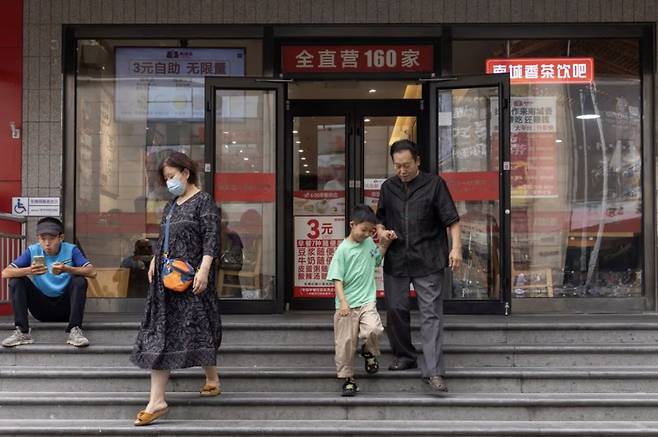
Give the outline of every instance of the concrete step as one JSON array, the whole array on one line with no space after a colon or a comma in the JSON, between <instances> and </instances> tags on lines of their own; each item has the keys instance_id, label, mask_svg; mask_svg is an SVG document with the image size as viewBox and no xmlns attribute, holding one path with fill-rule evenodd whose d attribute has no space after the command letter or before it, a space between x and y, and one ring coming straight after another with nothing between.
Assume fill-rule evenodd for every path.
<instances>
[{"instance_id":1,"label":"concrete step","mask_svg":"<svg viewBox=\"0 0 658 437\"><path fill-rule=\"evenodd\" d=\"M479 368L449 368L446 373L451 392L457 393L658 393L658 367L642 368L587 367L581 368L483 367ZM83 367L67 368L0 366L0 392L15 392L45 391L62 392L122 392L149 391L149 372L132 367L87 368ZM236 368L227 367L218 369L225 389L230 392L307 392L311 388L315 391L336 392L341 382L335 378L335 369L328 367L310 368ZM426 388L418 371L392 372L384 370L374 376L358 376L361 380L361 387L364 392L417 392ZM173 372L169 387L171 391L197 392L202 384L202 371L198 368L181 370Z\"/></svg>"},{"instance_id":2,"label":"concrete step","mask_svg":"<svg viewBox=\"0 0 658 437\"><path fill-rule=\"evenodd\" d=\"M399 393L372 393L364 392L353 398L340 397L339 392L265 393L244 393L224 392L221 396L214 398L202 398L196 393L172 393L167 398L171 410L166 418L176 420L212 420L220 416L237 420L297 420L315 416L322 410L322 420L407 420L411 421L442 420L569 421L612 421L654 421L658 402L658 394L510 394L488 393L469 394ZM0 402L0 419L54 419L58 420L73 419L131 419L148 403L148 393L60 393L54 392L16 393L4 392Z\"/></svg>"},{"instance_id":3,"label":"concrete step","mask_svg":"<svg viewBox=\"0 0 658 437\"><path fill-rule=\"evenodd\" d=\"M634 317L628 316L628 321L607 322L602 319L583 316L582 321L578 322L557 319L539 318L537 322L522 318L518 321L503 317L493 319L482 316L483 319L495 321L478 321L477 317L465 321L447 316L444 328L445 332L444 341L448 344L507 344L511 345L556 344L658 343L658 317L637 317L642 321L634 321ZM312 317L304 318L299 321L293 317L230 316L224 318L224 344L287 344L302 345L333 344L332 314L319 312ZM134 342L139 326L138 321L101 322L91 321L84 324L85 332L94 344L130 345ZM61 343L65 341L64 324L34 322L32 326L34 339L39 343ZM0 337L4 331L8 335L14 328L13 323L4 318L5 322L0 322ZM414 316L412 325L415 342L419 340L418 316Z\"/></svg>"},{"instance_id":4,"label":"concrete step","mask_svg":"<svg viewBox=\"0 0 658 437\"><path fill-rule=\"evenodd\" d=\"M658 422L654 421L517 421L435 421L330 420L285 420L263 421L218 420L194 421L165 419L150 427L135 427L125 420L7 420L0 421L0 434L19 436L29 435L58 436L135 435L202 436L230 435L235 436L380 436L385 435L389 436L476 437L560 437L569 436L608 437L631 436L658 437Z\"/></svg>"},{"instance_id":5,"label":"concrete step","mask_svg":"<svg viewBox=\"0 0 658 437\"><path fill-rule=\"evenodd\" d=\"M447 367L525 367L650 366L658 363L658 344L567 345L563 344L542 345L444 345ZM91 367L130 366L129 355L132 349L132 345L93 345L80 349L64 344L34 344L13 348L0 348L0 366L30 366L42 363L51 367L63 367L80 366ZM306 367L320 367L331 365L334 359L334 347L330 344L314 346L304 345L248 345L229 344L221 347L218 353L218 364L225 367L299 367L302 363ZM391 361L390 348L385 341L382 350L381 364L386 367ZM361 359L357 357L354 365L361 366Z\"/></svg>"}]
</instances>

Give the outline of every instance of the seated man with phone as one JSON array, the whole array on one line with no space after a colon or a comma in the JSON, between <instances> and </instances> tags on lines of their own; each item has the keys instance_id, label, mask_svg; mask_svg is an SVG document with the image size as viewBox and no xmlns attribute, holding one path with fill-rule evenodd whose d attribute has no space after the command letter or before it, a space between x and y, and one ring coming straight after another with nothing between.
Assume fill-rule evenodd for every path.
<instances>
[{"instance_id":1,"label":"seated man with phone","mask_svg":"<svg viewBox=\"0 0 658 437\"><path fill-rule=\"evenodd\" d=\"M66 330L69 334L67 343L77 347L89 346L89 342L81 330L86 299L87 284L86 277L96 277L96 271L93 265L89 263L77 246L64 241L64 229L61 221L52 217L45 217L38 221L36 231L39 243L31 245L13 262L2 271L2 278L8 278L16 329L14 333L2 341L2 346L9 347L33 343L28 322L28 309L34 318L42 322L69 322Z\"/></svg>"}]
</instances>

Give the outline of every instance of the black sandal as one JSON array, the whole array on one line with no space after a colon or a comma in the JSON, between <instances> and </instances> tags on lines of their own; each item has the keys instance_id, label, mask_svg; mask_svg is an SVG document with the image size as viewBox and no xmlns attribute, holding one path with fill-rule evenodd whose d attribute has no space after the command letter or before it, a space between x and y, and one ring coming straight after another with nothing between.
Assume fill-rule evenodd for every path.
<instances>
[{"instance_id":1,"label":"black sandal","mask_svg":"<svg viewBox=\"0 0 658 437\"><path fill-rule=\"evenodd\" d=\"M350 397L355 396L358 391L358 387L355 382L352 378L347 378L344 383L342 387L342 392L341 396L348 397Z\"/></svg>"},{"instance_id":2,"label":"black sandal","mask_svg":"<svg viewBox=\"0 0 658 437\"><path fill-rule=\"evenodd\" d=\"M365 371L369 374L374 374L378 372L379 368L379 364L377 359L372 353L365 351L365 345L362 345L361 351L360 355L365 359Z\"/></svg>"}]
</instances>

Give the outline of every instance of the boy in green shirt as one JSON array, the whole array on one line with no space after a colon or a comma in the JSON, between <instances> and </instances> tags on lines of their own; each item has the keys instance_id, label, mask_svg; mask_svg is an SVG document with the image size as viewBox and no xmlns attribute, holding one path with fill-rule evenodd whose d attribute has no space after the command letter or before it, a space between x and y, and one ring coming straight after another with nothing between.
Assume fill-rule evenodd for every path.
<instances>
[{"instance_id":1,"label":"boy in green shirt","mask_svg":"<svg viewBox=\"0 0 658 437\"><path fill-rule=\"evenodd\" d=\"M342 396L354 396L358 390L354 377L353 360L359 337L364 340L360 354L365 358L365 371L371 374L378 372L379 366L376 357L379 353L378 337L383 333L383 328L376 306L375 268L380 265L387 248L396 237L394 231L387 231L387 245L376 246L371 236L376 224L376 215L367 205L357 205L350 216L350 234L338 247L332 259L326 279L334 282L336 295L336 311L334 317L335 346L336 350L335 357L338 378L345 379L342 389Z\"/></svg>"}]
</instances>

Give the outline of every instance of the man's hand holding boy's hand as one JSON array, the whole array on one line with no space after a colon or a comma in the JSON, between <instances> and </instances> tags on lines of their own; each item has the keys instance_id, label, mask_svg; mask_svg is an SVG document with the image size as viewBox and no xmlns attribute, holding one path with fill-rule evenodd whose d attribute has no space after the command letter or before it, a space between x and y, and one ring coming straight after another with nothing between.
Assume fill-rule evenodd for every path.
<instances>
[{"instance_id":1,"label":"man's hand holding boy's hand","mask_svg":"<svg viewBox=\"0 0 658 437\"><path fill-rule=\"evenodd\" d=\"M52 266L52 273L56 275L58 275L67 271L68 266L66 264L62 263L53 263Z\"/></svg>"},{"instance_id":2,"label":"man's hand holding boy's hand","mask_svg":"<svg viewBox=\"0 0 658 437\"><path fill-rule=\"evenodd\" d=\"M387 248L392 244L393 240L397 239L397 236L394 230L385 230L381 232L380 231L379 240L380 238L380 243L382 247Z\"/></svg>"},{"instance_id":3,"label":"man's hand holding boy's hand","mask_svg":"<svg viewBox=\"0 0 658 437\"><path fill-rule=\"evenodd\" d=\"M348 316L349 316L350 312L350 309L346 301L342 301L340 302L339 315L343 317Z\"/></svg>"}]
</instances>

